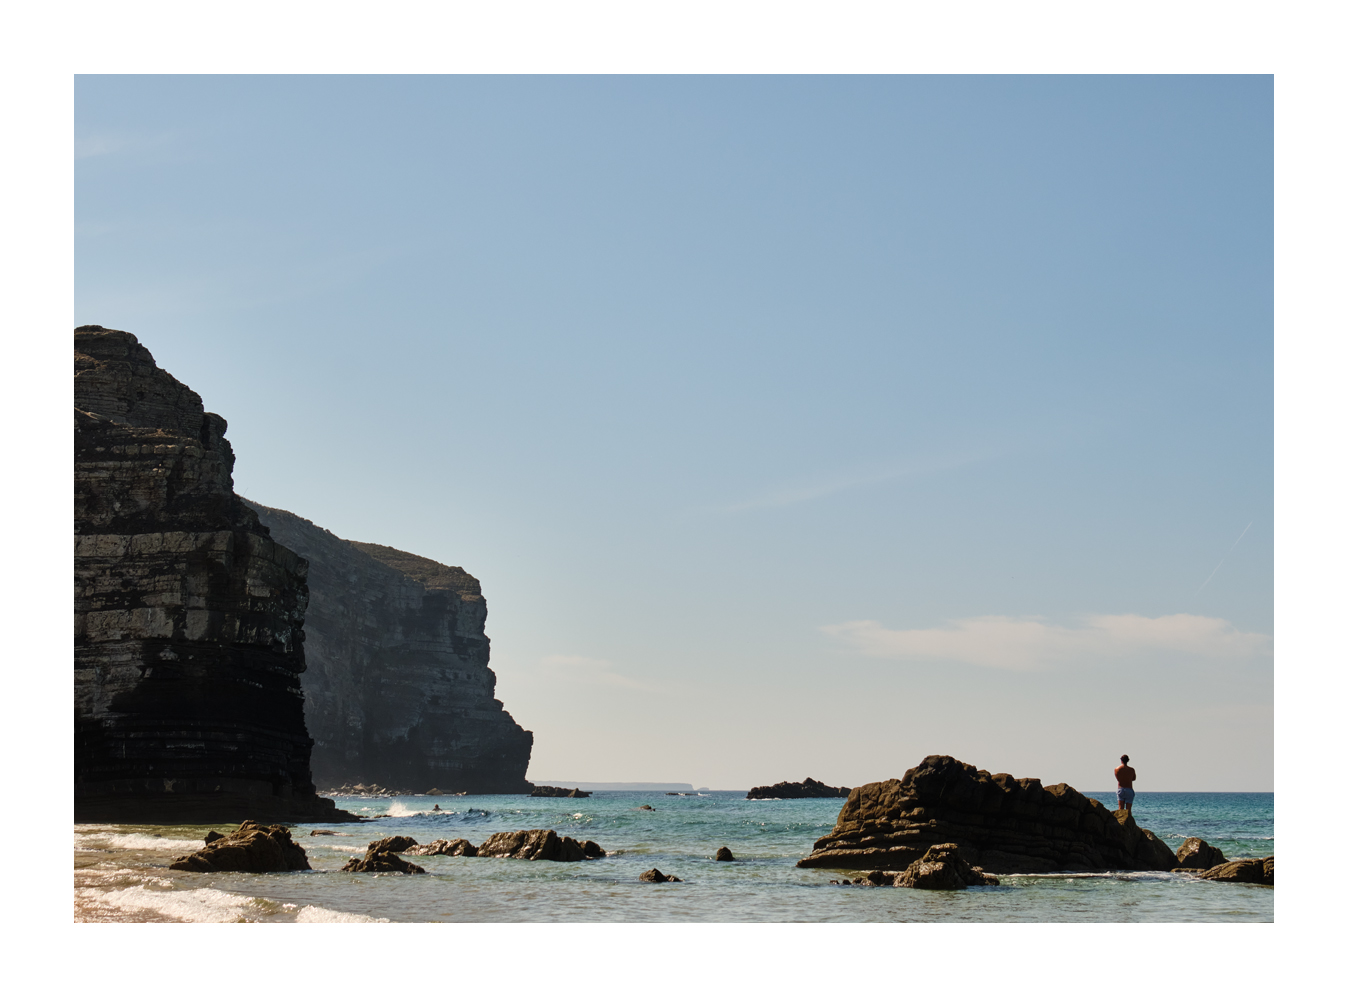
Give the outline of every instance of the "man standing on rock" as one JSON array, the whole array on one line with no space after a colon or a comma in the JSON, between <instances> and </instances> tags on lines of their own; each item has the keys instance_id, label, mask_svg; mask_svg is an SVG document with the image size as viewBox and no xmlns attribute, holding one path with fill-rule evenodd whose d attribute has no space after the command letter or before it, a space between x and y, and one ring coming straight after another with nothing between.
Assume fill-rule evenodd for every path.
<instances>
[{"instance_id":1,"label":"man standing on rock","mask_svg":"<svg viewBox=\"0 0 1348 997\"><path fill-rule=\"evenodd\" d=\"M1129 756L1125 753L1121 758L1121 764L1115 768L1114 773L1118 784L1117 795L1120 811L1126 810L1130 815L1135 794L1132 787L1137 776L1135 770L1128 764Z\"/></svg>"}]
</instances>

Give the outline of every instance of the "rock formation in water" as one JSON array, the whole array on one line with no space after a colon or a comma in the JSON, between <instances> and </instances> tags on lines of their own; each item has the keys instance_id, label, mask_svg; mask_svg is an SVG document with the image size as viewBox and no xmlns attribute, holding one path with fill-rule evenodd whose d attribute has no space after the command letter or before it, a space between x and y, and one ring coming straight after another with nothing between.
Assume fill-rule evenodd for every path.
<instances>
[{"instance_id":1,"label":"rock formation in water","mask_svg":"<svg viewBox=\"0 0 1348 997\"><path fill-rule=\"evenodd\" d=\"M264 826L252 821L244 821L236 831L226 836L211 831L206 838L205 847L192 854L175 859L170 865L172 870L199 872L242 872L257 873L307 870L311 868L304 849L292 840L289 829L280 825Z\"/></svg>"},{"instance_id":2,"label":"rock formation in water","mask_svg":"<svg viewBox=\"0 0 1348 997\"><path fill-rule=\"evenodd\" d=\"M1201 871L1226 863L1227 859L1221 850L1210 845L1199 837L1187 837L1176 851L1177 868L1186 871Z\"/></svg>"},{"instance_id":3,"label":"rock formation in water","mask_svg":"<svg viewBox=\"0 0 1348 997\"><path fill-rule=\"evenodd\" d=\"M1239 859L1223 863L1198 873L1200 879L1263 885L1272 887L1274 883L1274 856L1269 856L1264 858L1251 858Z\"/></svg>"},{"instance_id":4,"label":"rock formation in water","mask_svg":"<svg viewBox=\"0 0 1348 997\"><path fill-rule=\"evenodd\" d=\"M232 490L233 452L225 438L226 420L204 410L199 396L159 367L133 334L88 325L75 330L75 820L174 823L256 820L336 820L350 817L316 795L309 768L311 741L305 729L300 674L305 668L302 627L307 597L304 560L273 540Z\"/></svg>"},{"instance_id":5,"label":"rock formation in water","mask_svg":"<svg viewBox=\"0 0 1348 997\"><path fill-rule=\"evenodd\" d=\"M1007 774L992 775L948 756L929 756L902 777L854 788L839 814L834 831L818 840L812 853L797 864L802 867L905 870L933 845L954 843L965 861L991 873L1028 873L1067 870L1170 870L1176 866L1176 855L1151 832L1138 827L1128 813L1116 813L1064 783L1043 788L1037 779L1017 779Z\"/></svg>"},{"instance_id":6,"label":"rock formation in water","mask_svg":"<svg viewBox=\"0 0 1348 997\"><path fill-rule=\"evenodd\" d=\"M582 791L577 788L569 789L563 787L543 786L534 786L530 793L530 797L555 797L578 798L588 798L591 794L587 791Z\"/></svg>"},{"instance_id":7,"label":"rock formation in water","mask_svg":"<svg viewBox=\"0 0 1348 997\"><path fill-rule=\"evenodd\" d=\"M846 798L852 790L846 787L832 787L807 777L802 783L781 782L770 786L753 787L746 795L746 799L757 800L782 799Z\"/></svg>"},{"instance_id":8,"label":"rock formation in water","mask_svg":"<svg viewBox=\"0 0 1348 997\"><path fill-rule=\"evenodd\" d=\"M518 726L494 696L496 677L489 665L489 640L483 632L487 611L478 581L463 570L381 545L344 540L292 513L249 503L273 538L308 560L309 603L304 627L307 668L303 678L306 722L315 742L312 758L313 777L324 787L356 782L439 790L450 793L529 793L533 786L525 779L534 735Z\"/></svg>"}]
</instances>

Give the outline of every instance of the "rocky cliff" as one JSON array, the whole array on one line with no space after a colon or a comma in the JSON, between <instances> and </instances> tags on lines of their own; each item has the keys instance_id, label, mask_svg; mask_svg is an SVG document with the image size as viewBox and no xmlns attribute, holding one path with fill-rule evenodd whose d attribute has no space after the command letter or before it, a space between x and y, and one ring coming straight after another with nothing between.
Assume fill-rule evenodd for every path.
<instances>
[{"instance_id":1,"label":"rocky cliff","mask_svg":"<svg viewBox=\"0 0 1348 997\"><path fill-rule=\"evenodd\" d=\"M205 412L199 396L159 367L132 334L86 325L75 330L75 820L174 823L256 820L342 819L345 815L316 795L309 768L311 740L305 730L300 675L305 667L302 627L307 597L305 561L273 540L232 490L233 457L223 417Z\"/></svg>"},{"instance_id":2,"label":"rocky cliff","mask_svg":"<svg viewBox=\"0 0 1348 997\"><path fill-rule=\"evenodd\" d=\"M854 788L840 812L834 831L818 840L812 853L797 864L803 867L902 870L921 859L932 845L955 843L963 859L992 873L1034 873L1064 870L1171 870L1178 864L1174 853L1152 833L1137 826L1130 815L1116 813L1064 783L1043 787L1038 779L1017 779L1008 774L990 774L947 756L929 756L899 779L894 779Z\"/></svg>"},{"instance_id":3,"label":"rocky cliff","mask_svg":"<svg viewBox=\"0 0 1348 997\"><path fill-rule=\"evenodd\" d=\"M520 727L494 696L496 677L489 665L489 641L484 631L487 610L478 581L464 570L381 545L344 540L291 512L250 504L274 538L309 561L309 603L305 626L308 669L303 678L307 727L314 738L313 773L321 786L371 782L422 793L431 786L450 793L528 793L533 785L525 780L534 735Z\"/></svg>"}]
</instances>

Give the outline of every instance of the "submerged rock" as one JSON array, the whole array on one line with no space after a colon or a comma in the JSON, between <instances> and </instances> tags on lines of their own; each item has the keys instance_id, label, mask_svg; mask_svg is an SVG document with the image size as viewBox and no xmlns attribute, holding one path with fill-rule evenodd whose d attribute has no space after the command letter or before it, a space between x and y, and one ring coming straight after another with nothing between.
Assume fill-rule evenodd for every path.
<instances>
[{"instance_id":1,"label":"submerged rock","mask_svg":"<svg viewBox=\"0 0 1348 997\"><path fill-rule=\"evenodd\" d=\"M947 756L929 756L902 777L854 788L840 811L834 830L817 841L811 854L797 863L798 867L907 869L933 846L953 843L966 861L992 873L1028 873L1067 870L1169 870L1176 867L1175 854L1151 832L1138 827L1129 813L1112 811L1064 783L1043 788L1038 779L1017 779L1008 774L990 774Z\"/></svg>"},{"instance_id":2,"label":"submerged rock","mask_svg":"<svg viewBox=\"0 0 1348 997\"><path fill-rule=\"evenodd\" d=\"M722 862L728 862L735 861L735 858L729 847L721 846L715 854L715 861Z\"/></svg>"},{"instance_id":3,"label":"submerged rock","mask_svg":"<svg viewBox=\"0 0 1348 997\"><path fill-rule=\"evenodd\" d=\"M367 851L366 855L361 859L352 858L339 871L368 873L381 872L389 872L409 874L424 874L425 870L421 867L405 861L398 853L384 851L376 852Z\"/></svg>"},{"instance_id":4,"label":"submerged rock","mask_svg":"<svg viewBox=\"0 0 1348 997\"><path fill-rule=\"evenodd\" d=\"M1210 845L1199 837L1188 837L1180 846L1176 852L1177 868L1186 871L1197 871L1210 869L1227 861L1221 850Z\"/></svg>"},{"instance_id":5,"label":"submerged rock","mask_svg":"<svg viewBox=\"0 0 1348 997\"><path fill-rule=\"evenodd\" d=\"M307 870L311 868L304 849L292 840L290 830L280 825L265 826L252 821L244 821L235 832L228 835L218 835L195 853L175 859L168 867L173 870L199 872L241 872L256 873Z\"/></svg>"},{"instance_id":6,"label":"submerged rock","mask_svg":"<svg viewBox=\"0 0 1348 997\"><path fill-rule=\"evenodd\" d=\"M971 865L959 855L959 847L951 842L930 847L922 858L914 862L894 879L893 886L931 890L959 890L970 886L999 885L998 879Z\"/></svg>"},{"instance_id":7,"label":"submerged rock","mask_svg":"<svg viewBox=\"0 0 1348 997\"><path fill-rule=\"evenodd\" d=\"M1247 883L1273 886L1273 876L1274 870L1273 855L1265 858L1249 858L1230 861L1203 871L1198 874L1200 879L1228 882Z\"/></svg>"},{"instance_id":8,"label":"submerged rock","mask_svg":"<svg viewBox=\"0 0 1348 997\"><path fill-rule=\"evenodd\" d=\"M587 854L587 847L593 846L590 850L603 851L593 842L581 843L570 837L560 837L551 829L507 832L498 832L487 839L477 850L478 857L503 857L517 859L571 862L599 856Z\"/></svg>"},{"instance_id":9,"label":"submerged rock","mask_svg":"<svg viewBox=\"0 0 1348 997\"><path fill-rule=\"evenodd\" d=\"M765 800L770 799L846 798L852 790L845 787L832 787L807 777L803 782L782 782L769 786L754 787L746 795L746 799Z\"/></svg>"},{"instance_id":10,"label":"submerged rock","mask_svg":"<svg viewBox=\"0 0 1348 997\"><path fill-rule=\"evenodd\" d=\"M582 791L577 788L567 789L563 787L543 786L535 786L530 793L530 797L553 797L586 798L592 794L587 791Z\"/></svg>"},{"instance_id":11,"label":"submerged rock","mask_svg":"<svg viewBox=\"0 0 1348 997\"><path fill-rule=\"evenodd\" d=\"M476 857L478 853L477 847L466 839L460 838L450 841L443 839L438 839L426 845L418 845L406 849L406 854L425 856L445 855L450 856Z\"/></svg>"},{"instance_id":12,"label":"submerged rock","mask_svg":"<svg viewBox=\"0 0 1348 997\"><path fill-rule=\"evenodd\" d=\"M674 876L668 876L662 873L657 868L653 868L639 875L639 880L643 882L659 883L672 882L682 882L681 878Z\"/></svg>"}]
</instances>

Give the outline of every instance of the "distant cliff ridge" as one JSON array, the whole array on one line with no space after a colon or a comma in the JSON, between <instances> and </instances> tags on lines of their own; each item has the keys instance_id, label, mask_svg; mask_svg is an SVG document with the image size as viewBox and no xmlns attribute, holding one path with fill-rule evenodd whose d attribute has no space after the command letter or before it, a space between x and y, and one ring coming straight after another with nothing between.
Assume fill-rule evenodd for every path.
<instances>
[{"instance_id":1,"label":"distant cliff ridge","mask_svg":"<svg viewBox=\"0 0 1348 997\"><path fill-rule=\"evenodd\" d=\"M478 581L462 569L382 545L344 540L293 513L248 502L273 538L309 561L309 603L304 627L307 669L303 677L307 728L315 741L312 756L313 777L323 786L370 782L420 792L432 787L451 793L528 793L533 785L525 779L534 735L520 727L494 696L496 678L489 666L489 642L484 630L487 609Z\"/></svg>"},{"instance_id":2,"label":"distant cliff ridge","mask_svg":"<svg viewBox=\"0 0 1348 997\"><path fill-rule=\"evenodd\" d=\"M302 627L307 597L304 560L273 540L232 491L233 455L221 416L205 412L199 396L156 365L150 353L129 333L86 325L75 330L74 676L76 820L159 823L339 819L346 816L316 795L309 768L310 739L305 730L300 675L305 667Z\"/></svg>"}]
</instances>

